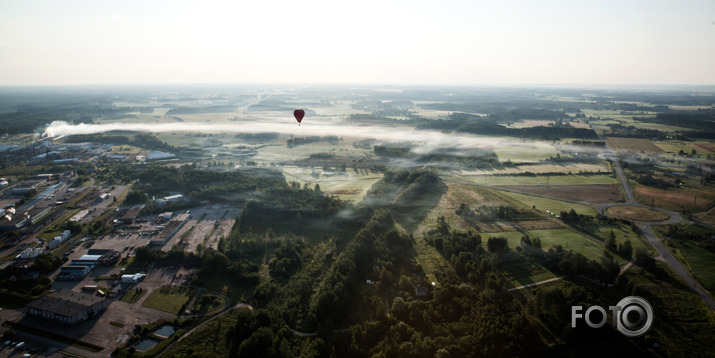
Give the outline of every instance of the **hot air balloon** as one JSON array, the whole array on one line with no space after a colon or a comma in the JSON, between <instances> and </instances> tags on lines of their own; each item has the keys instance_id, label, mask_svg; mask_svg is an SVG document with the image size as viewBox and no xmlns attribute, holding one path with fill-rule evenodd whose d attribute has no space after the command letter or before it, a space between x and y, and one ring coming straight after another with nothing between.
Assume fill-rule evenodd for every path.
<instances>
[{"instance_id":1,"label":"hot air balloon","mask_svg":"<svg viewBox=\"0 0 715 358\"><path fill-rule=\"evenodd\" d=\"M305 111L302 109L295 109L293 113L300 127L300 124L305 114Z\"/></svg>"}]
</instances>

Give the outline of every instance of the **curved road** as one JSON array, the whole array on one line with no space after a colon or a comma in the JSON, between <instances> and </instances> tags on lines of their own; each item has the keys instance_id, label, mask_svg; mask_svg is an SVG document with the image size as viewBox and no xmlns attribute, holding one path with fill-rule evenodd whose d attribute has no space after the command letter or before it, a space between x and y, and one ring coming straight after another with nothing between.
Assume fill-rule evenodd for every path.
<instances>
[{"instance_id":1,"label":"curved road","mask_svg":"<svg viewBox=\"0 0 715 358\"><path fill-rule=\"evenodd\" d=\"M156 356L160 356L168 351L177 343L181 341L202 326L219 317L237 308L246 308L252 311L253 307L249 304L239 303L235 305L224 309L224 310L210 318L202 322L196 326L186 332L180 337L169 344L160 351Z\"/></svg>"},{"instance_id":2,"label":"curved road","mask_svg":"<svg viewBox=\"0 0 715 358\"><path fill-rule=\"evenodd\" d=\"M615 163L617 174L620 180L627 199L626 203L616 203L597 205L586 202L561 198L548 195L530 193L519 190L502 188L470 182L450 179L442 179L451 182L484 187L496 190L511 192L567 202L589 206L609 217L617 217L607 212L607 208L615 206L633 206L647 208L659 211L669 215L669 219L662 221L633 221L639 227L650 244L655 248L659 255L656 259L661 260L668 264L703 301L709 306L711 310L715 311L715 299L693 279L689 272L672 254L663 244L661 240L653 233L650 227L654 225L664 225L682 223L692 223L684 219L677 213L672 211L639 203L635 199L623 170L616 154L597 132L598 136L606 144L606 149L611 152L606 156Z\"/></svg>"},{"instance_id":3,"label":"curved road","mask_svg":"<svg viewBox=\"0 0 715 358\"><path fill-rule=\"evenodd\" d=\"M661 208L653 207L652 209L668 214L671 217L667 220L658 222L643 222L635 221L636 225L640 228L647 239L660 255L659 259L667 263L693 290L709 306L711 310L715 311L715 299L704 289L697 283L680 261L676 259L668 249L663 245L662 241L654 235L650 228L653 225L663 225L681 223L691 223L682 218L679 214ZM616 166L616 170L621 182L627 197L627 203L623 203L603 205L598 208L606 215L612 217L605 209L612 206L627 205L649 208L649 206L639 203L635 200L626 177L616 154L609 146L607 142L598 134L599 138L604 141L606 147L612 154L612 159Z\"/></svg>"}]
</instances>

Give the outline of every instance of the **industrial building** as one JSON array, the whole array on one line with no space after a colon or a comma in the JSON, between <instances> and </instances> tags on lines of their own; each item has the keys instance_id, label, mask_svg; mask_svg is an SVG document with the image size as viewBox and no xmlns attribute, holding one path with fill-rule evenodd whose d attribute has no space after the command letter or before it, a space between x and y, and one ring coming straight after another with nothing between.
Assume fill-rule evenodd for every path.
<instances>
[{"instance_id":1,"label":"industrial building","mask_svg":"<svg viewBox=\"0 0 715 358\"><path fill-rule=\"evenodd\" d=\"M121 282L124 283L137 283L142 280L143 280L146 275L141 273L138 273L134 274L126 274L121 276Z\"/></svg>"},{"instance_id":2,"label":"industrial building","mask_svg":"<svg viewBox=\"0 0 715 358\"><path fill-rule=\"evenodd\" d=\"M77 266L88 266L90 269L90 271L94 269L99 263L99 261L102 255L83 255L78 259L72 260L70 264L70 265Z\"/></svg>"},{"instance_id":3,"label":"industrial building","mask_svg":"<svg viewBox=\"0 0 715 358\"><path fill-rule=\"evenodd\" d=\"M24 194L28 192L36 189L47 182L47 179L43 178L36 179L30 179L16 183L12 190L12 193L17 194Z\"/></svg>"},{"instance_id":4,"label":"industrial building","mask_svg":"<svg viewBox=\"0 0 715 358\"><path fill-rule=\"evenodd\" d=\"M191 214L183 213L185 214L180 214L175 217L167 223L162 231L154 238L149 242L149 245L156 246L161 246L165 244L181 229L188 220Z\"/></svg>"},{"instance_id":5,"label":"industrial building","mask_svg":"<svg viewBox=\"0 0 715 358\"><path fill-rule=\"evenodd\" d=\"M86 255L98 255L100 256L96 263L105 266L112 266L118 262L121 258L121 254L119 251L108 249L90 249Z\"/></svg>"},{"instance_id":6,"label":"industrial building","mask_svg":"<svg viewBox=\"0 0 715 358\"><path fill-rule=\"evenodd\" d=\"M83 265L69 265L60 268L60 272L57 274L56 279L60 281L77 281L81 280L89 274L91 270L89 266Z\"/></svg>"},{"instance_id":7,"label":"industrial building","mask_svg":"<svg viewBox=\"0 0 715 358\"><path fill-rule=\"evenodd\" d=\"M30 248L25 250L19 254L14 258L19 259L33 259L44 252L42 248Z\"/></svg>"},{"instance_id":8,"label":"industrial building","mask_svg":"<svg viewBox=\"0 0 715 358\"><path fill-rule=\"evenodd\" d=\"M122 218L117 221L120 221L124 224L133 224L136 218L145 205L141 204L140 204L133 207L129 210L126 213Z\"/></svg>"},{"instance_id":9,"label":"industrial building","mask_svg":"<svg viewBox=\"0 0 715 358\"><path fill-rule=\"evenodd\" d=\"M54 321L63 324L74 325L95 317L101 312L107 308L109 301L105 299L93 295L60 289L42 297L28 304L27 309L28 315L42 318Z\"/></svg>"},{"instance_id":10,"label":"industrial building","mask_svg":"<svg viewBox=\"0 0 715 358\"><path fill-rule=\"evenodd\" d=\"M50 242L47 245L48 248L54 248L58 246L68 239L71 235L71 234L70 230L65 230L58 236L57 236Z\"/></svg>"},{"instance_id":11,"label":"industrial building","mask_svg":"<svg viewBox=\"0 0 715 358\"><path fill-rule=\"evenodd\" d=\"M0 219L0 232L5 231L13 231L22 228L30 222L30 218L28 212L19 212L13 207L5 209L4 215Z\"/></svg>"}]
</instances>

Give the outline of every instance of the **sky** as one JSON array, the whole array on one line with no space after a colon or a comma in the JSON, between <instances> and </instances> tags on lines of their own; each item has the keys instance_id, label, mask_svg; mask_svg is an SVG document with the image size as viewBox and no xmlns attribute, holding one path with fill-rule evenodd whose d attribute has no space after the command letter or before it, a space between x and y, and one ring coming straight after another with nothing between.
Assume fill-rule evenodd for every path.
<instances>
[{"instance_id":1,"label":"sky","mask_svg":"<svg viewBox=\"0 0 715 358\"><path fill-rule=\"evenodd\" d=\"M549 1L517 0L493 1L399 1L273 0L251 1L152 1L0 0L0 85L181 84L213 83L382 84L495 85L552 84L715 84L715 0L645 1L617 0Z\"/></svg>"}]
</instances>

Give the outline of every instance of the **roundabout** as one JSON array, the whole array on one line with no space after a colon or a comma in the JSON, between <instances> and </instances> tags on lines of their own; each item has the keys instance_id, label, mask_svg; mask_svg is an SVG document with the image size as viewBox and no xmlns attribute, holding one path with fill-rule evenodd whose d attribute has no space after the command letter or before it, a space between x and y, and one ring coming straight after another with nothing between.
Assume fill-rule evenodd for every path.
<instances>
[{"instance_id":1,"label":"roundabout","mask_svg":"<svg viewBox=\"0 0 715 358\"><path fill-rule=\"evenodd\" d=\"M606 209L606 212L611 216L629 220L649 222L652 222L668 220L671 216L662 211L640 206L626 205L619 205L617 206L611 206Z\"/></svg>"}]
</instances>

